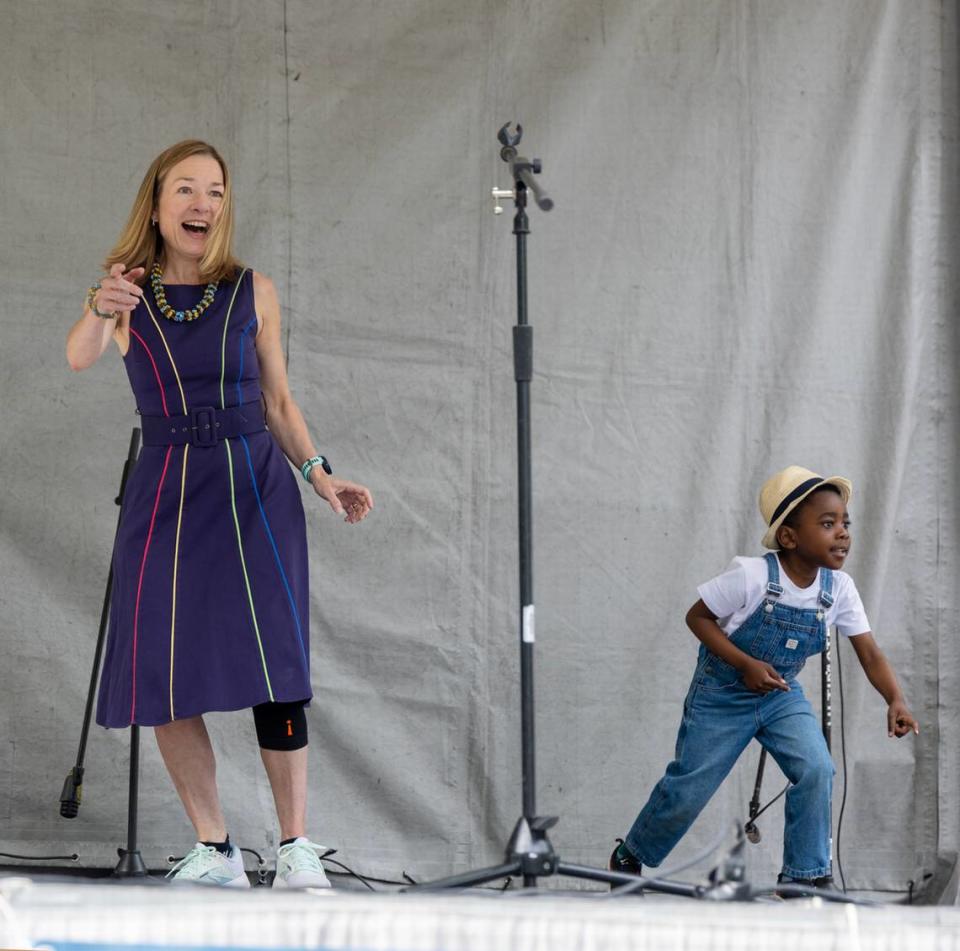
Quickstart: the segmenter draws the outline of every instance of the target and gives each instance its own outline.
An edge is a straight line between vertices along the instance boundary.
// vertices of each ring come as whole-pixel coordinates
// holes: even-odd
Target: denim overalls
[[[754,736],[768,750],[792,785],[786,793],[783,873],[792,878],[815,878],[830,875],[831,798],[834,767],[818,721],[796,678],[807,658],[824,650],[826,639],[825,611],[832,605],[833,572],[821,567],[819,574],[820,589],[817,609],[795,608],[778,603],[784,589],[779,583],[779,564],[775,553],[767,553],[768,579],[765,597],[754,613],[729,637],[743,652],[773,665],[789,685],[789,693],[778,689],[763,695],[746,689],[737,670],[701,646],[697,665],[684,705],[674,758],[627,835],[626,847],[643,865],[657,867],[694,821]]]

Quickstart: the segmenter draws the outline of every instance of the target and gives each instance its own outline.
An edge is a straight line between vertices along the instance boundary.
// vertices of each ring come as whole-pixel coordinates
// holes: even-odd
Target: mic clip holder
[[[539,158],[529,159],[519,155],[516,148],[522,137],[522,126],[517,122],[515,134],[508,132],[511,123],[507,122],[498,132],[498,140],[503,144],[500,153],[502,160],[511,166],[511,174],[516,186],[515,190],[509,194],[504,190],[494,189],[493,195],[495,202],[498,197],[517,197],[516,192],[525,188],[531,192],[539,208],[544,211],[551,211],[554,203],[534,176],[542,172],[542,164]],[[495,204],[494,214],[500,214],[497,210],[498,204]]]

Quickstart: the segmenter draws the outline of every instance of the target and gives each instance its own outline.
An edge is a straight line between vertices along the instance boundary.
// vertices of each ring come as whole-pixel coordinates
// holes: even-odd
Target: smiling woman
[[[199,140],[186,140],[167,149],[154,160],[142,181],[126,224],[115,246],[106,259],[105,268],[108,272],[117,264],[123,264],[125,269],[141,266],[148,272],[161,260],[170,283],[198,283],[231,278],[242,268],[232,251],[234,224],[232,189],[227,165],[215,148]]]
[[[144,448],[128,484],[114,551],[110,628],[100,685],[97,720],[102,726],[154,725],[161,754],[196,832],[197,843],[174,873],[178,879],[237,886],[247,885],[240,851],[230,843],[217,792],[213,752],[202,717],[205,712],[253,708],[261,754],[273,789],[280,829],[276,885],[326,886],[316,847],[305,835],[307,729],[304,708],[311,698],[306,527],[292,462],[333,511],[354,525],[373,507],[367,488],[333,476],[328,462],[316,450],[288,384],[282,349],[278,299],[271,280],[243,266],[233,255],[233,215],[229,172],[220,154],[204,141],[188,140],[165,150],[148,168],[120,238],[104,264],[108,273],[88,291],[84,313],[67,334],[67,358],[76,371],[92,365],[114,340],[120,350],[141,418]]]
[[[192,154],[175,164],[162,180],[151,217],[152,226],[159,231],[167,258],[185,263],[191,274],[168,274],[171,283],[197,283],[202,277],[206,279],[229,276],[222,271],[237,266],[229,252],[233,231],[232,202],[227,201],[227,187],[223,162],[217,154]]]

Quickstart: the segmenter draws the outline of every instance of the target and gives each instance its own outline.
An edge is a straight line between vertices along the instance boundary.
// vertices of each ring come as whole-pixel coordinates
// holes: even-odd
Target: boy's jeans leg
[[[626,837],[626,847],[644,866],[657,867],[686,832],[715,792],[755,733],[757,696],[735,685],[724,688],[708,689],[695,684],[688,695],[677,739],[674,761],[669,764],[663,777],[657,784]]]
[[[792,784],[786,795],[783,864],[783,873],[791,878],[817,878],[831,874],[830,854],[832,781],[835,769],[819,723],[798,685],[793,685],[791,692],[772,699],[770,706],[764,705],[761,714],[764,724],[757,736]]]

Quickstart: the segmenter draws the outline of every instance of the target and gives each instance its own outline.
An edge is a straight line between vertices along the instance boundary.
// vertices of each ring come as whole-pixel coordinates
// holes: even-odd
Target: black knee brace
[[[286,751],[297,750],[307,745],[307,724],[304,706],[307,701],[302,700],[293,702],[267,702],[252,707],[259,746],[263,749]]]

